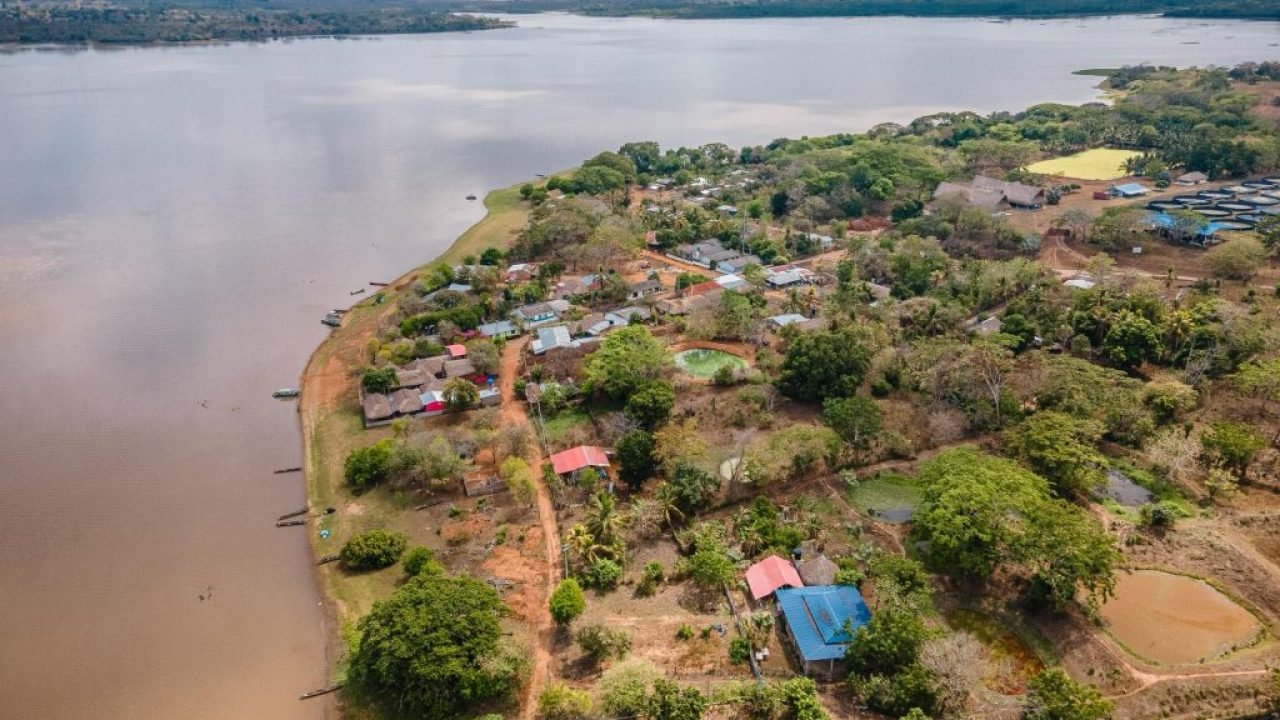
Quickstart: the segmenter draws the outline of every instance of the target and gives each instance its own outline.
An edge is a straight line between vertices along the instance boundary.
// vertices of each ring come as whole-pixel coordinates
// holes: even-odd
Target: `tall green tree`
[[[862,382],[870,364],[870,350],[860,335],[850,327],[835,332],[825,331],[798,336],[787,349],[777,386],[782,393],[797,400],[816,402],[827,398],[853,395]]]
[[[626,401],[631,395],[650,383],[663,377],[673,364],[672,357],[664,345],[651,334],[647,327],[640,325],[629,325],[607,336],[598,350],[589,355],[584,363],[585,386],[591,390],[600,392],[619,402]]]
[[[475,703],[507,695],[517,687],[528,666],[519,653],[503,643],[500,621],[507,609],[495,590],[487,584],[469,577],[428,574],[411,578],[387,599],[380,602],[359,622],[360,642],[350,661],[348,680],[373,697],[403,714],[426,717],[452,717]]]
[[[1102,434],[1102,427],[1093,421],[1077,418],[1056,411],[1045,411],[1033,415],[1004,433],[1004,442],[1007,450],[1037,473],[1049,479],[1061,495],[1084,495],[1105,481],[1106,458],[1095,448]]]

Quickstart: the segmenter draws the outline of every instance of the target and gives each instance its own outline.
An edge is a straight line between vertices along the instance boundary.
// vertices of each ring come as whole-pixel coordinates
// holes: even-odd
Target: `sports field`
[[[1134,151],[1104,148],[1098,148],[1071,155],[1042,161],[1030,165],[1026,168],[1034,173],[1086,180],[1107,180],[1119,178],[1126,175],[1123,165],[1126,160],[1141,154]]]

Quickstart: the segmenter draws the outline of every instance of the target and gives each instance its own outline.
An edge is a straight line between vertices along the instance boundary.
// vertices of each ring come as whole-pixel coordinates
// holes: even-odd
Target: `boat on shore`
[[[277,390],[272,393],[272,397],[278,399],[284,399],[297,398],[300,394],[300,390],[295,388],[283,388]]]
[[[334,311],[332,311],[325,315],[321,322],[326,325],[335,328],[340,327],[341,325],[342,314]]]

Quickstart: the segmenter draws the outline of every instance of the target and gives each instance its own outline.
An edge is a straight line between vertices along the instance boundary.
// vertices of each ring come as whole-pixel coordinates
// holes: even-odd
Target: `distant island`
[[[374,5],[341,0],[321,0],[317,2],[253,0],[180,0],[171,4],[145,0],[111,0],[73,4],[56,0],[36,0],[18,5],[0,4],[0,44],[132,44],[228,41],[261,41],[287,37],[401,34],[483,30],[510,27],[516,23],[487,16],[493,13],[529,14],[556,11],[592,16],[637,16],[682,19],[739,19],[778,17],[842,17],[879,16],[1037,18],[1149,13],[1173,17],[1226,18],[1280,20],[1280,3],[1275,0],[1131,0],[1120,4],[1098,0],[607,0],[392,0]]]
[[[483,9],[488,12],[538,12],[556,10],[596,16],[643,16],[692,19],[787,17],[896,16],[1034,18],[1151,13],[1174,17],[1280,19],[1280,4],[1274,0],[1207,0],[1200,2],[1185,0],[1134,0],[1118,3],[1101,0],[609,0],[605,2],[586,0],[498,0],[494,2],[447,3],[450,9]]]
[[[0,7],[0,44],[134,44],[227,41],[260,41],[290,37],[423,33],[482,30],[507,27],[513,24],[489,17],[453,13],[426,6],[357,7],[339,4],[311,3],[306,5],[265,7],[249,3],[213,6],[199,3],[181,6],[140,3],[71,4],[40,1]]]

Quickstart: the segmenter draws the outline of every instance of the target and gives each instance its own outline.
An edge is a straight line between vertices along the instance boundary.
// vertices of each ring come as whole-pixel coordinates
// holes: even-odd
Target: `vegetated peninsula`
[[[129,44],[228,41],[258,41],[290,37],[417,33],[482,30],[511,26],[494,18],[445,12],[422,5],[395,5],[379,7],[341,2],[289,3],[268,5],[255,3],[196,3],[106,2],[72,3],[55,0],[38,0],[7,4],[0,8],[0,43]]]
[[[1005,717],[1056,720],[1273,716],[1280,708],[1280,549],[1274,534],[1280,519],[1280,293],[1280,63],[1221,69],[1120,68],[1106,77],[1114,104],[1040,104],[1015,113],[939,113],[857,134],[670,149],[639,141],[593,157],[576,170],[490,194],[487,215],[445,254],[352,308],[313,356],[304,377],[301,403],[311,506],[336,508],[311,522],[322,582],[342,629],[336,678],[349,717],[748,719]]]

